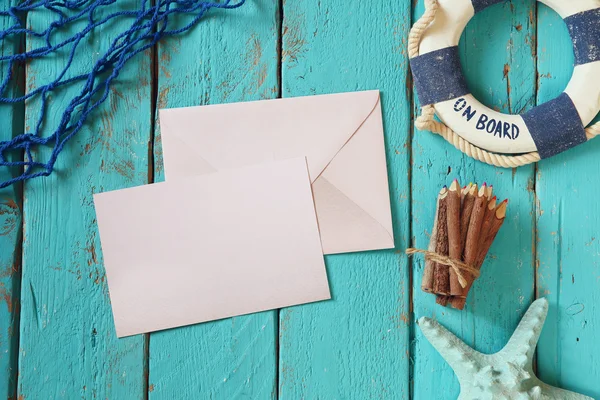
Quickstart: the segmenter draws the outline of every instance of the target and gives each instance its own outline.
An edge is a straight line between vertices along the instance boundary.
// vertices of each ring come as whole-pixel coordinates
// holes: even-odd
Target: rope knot
[[[409,248],[405,251],[408,256],[412,256],[416,254],[423,254],[426,260],[435,262],[439,264],[445,265],[453,269],[457,276],[460,285],[464,289],[467,285],[467,280],[464,275],[463,272],[470,274],[476,280],[480,275],[480,271],[476,268],[460,261],[434,252],[412,248]]]

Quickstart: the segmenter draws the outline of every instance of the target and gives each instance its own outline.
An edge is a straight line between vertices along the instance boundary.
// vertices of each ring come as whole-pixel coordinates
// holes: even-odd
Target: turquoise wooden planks
[[[600,143],[595,139],[590,142],[551,159],[539,162],[536,180],[536,192],[538,200],[537,217],[538,297],[546,296],[550,301],[550,311],[538,347],[538,369],[540,378],[551,384],[573,390],[600,399],[600,349],[597,338],[600,334],[600,247],[598,229],[600,218],[597,201],[600,191],[597,184],[600,171]],[[573,50],[566,26],[557,14],[546,6],[539,5],[538,52],[539,102],[545,102],[558,96],[565,89],[573,70]]]
[[[411,278],[407,258],[390,250],[327,257],[333,301],[252,315],[152,334],[117,340],[114,331],[91,196],[95,192],[148,183],[149,164],[156,180],[163,180],[159,127],[155,130],[153,167],[148,159],[148,143],[152,139],[151,54],[140,56],[123,73],[108,102],[62,156],[55,176],[26,183],[24,197],[23,291],[19,281],[20,187],[0,190],[0,398],[142,398],[161,399],[184,398],[230,399],[365,398],[455,398],[460,388],[452,372],[415,326],[409,303],[412,291],[414,317],[433,316],[479,351],[492,352],[501,349],[534,296],[549,296],[551,308],[540,342],[537,360],[541,380],[600,398],[597,335],[600,244],[595,183],[600,167],[600,139],[535,166],[509,170],[489,167],[464,156],[439,137],[423,131],[410,134],[411,98],[407,75],[406,37],[410,26],[410,4],[286,1],[281,11],[276,1],[256,0],[235,11],[213,12],[189,34],[161,43],[157,58],[157,108],[260,99],[382,88],[391,192],[398,252],[410,244],[425,249],[433,221],[436,191],[457,176],[461,183],[491,181],[500,197],[510,197],[509,215],[463,313],[438,307],[433,296],[420,292],[423,260],[414,259]],[[572,50],[565,25],[555,13],[531,0],[514,0],[477,15],[462,38],[461,55],[470,87],[476,96],[494,109],[518,114],[561,93],[572,72]],[[29,65],[26,87],[30,90],[53,73],[65,58]],[[117,24],[93,37],[86,45],[93,50],[75,61],[84,69],[121,26]],[[0,120],[13,122],[0,132],[0,141],[22,131],[19,109],[0,107]],[[63,108],[71,91],[62,91],[51,96],[52,110]],[[19,305],[22,303],[18,394],[16,369]],[[31,125],[38,107],[36,102],[28,104],[26,122]],[[30,16],[32,27],[48,22],[47,15]],[[413,15],[422,14],[422,2],[418,2]],[[125,0],[118,7],[133,6],[133,0]],[[14,49],[4,43],[3,54]],[[280,61],[282,86],[277,81]],[[52,111],[48,129],[57,117]],[[36,157],[48,156],[44,149]]]
[[[222,12],[211,12],[190,34],[160,43],[158,57],[158,108],[167,108],[276,98],[279,91],[277,75],[278,67],[278,44],[279,8],[276,2],[265,0],[248,2],[237,10]],[[277,312],[271,311],[155,333],[150,336],[150,357],[149,396],[150,400],[179,398],[186,399],[276,399],[276,378]],[[157,128],[155,144],[155,180],[163,180],[160,132]]]
[[[329,256],[326,260],[333,300],[326,302],[284,309],[280,315],[279,399],[311,399],[376,398],[409,399],[409,271],[406,257],[394,251],[379,251],[366,253]],[[284,2],[282,69],[283,96],[287,97],[381,88],[396,246],[399,250],[405,248],[409,241],[409,180],[410,95],[406,85],[408,80],[406,40],[410,26],[410,2],[349,2],[340,0],[321,2],[296,0]]]
[[[20,300],[19,296],[20,288],[20,274],[21,256],[20,252],[21,228],[21,185],[0,189],[0,399],[16,399],[19,319]],[[14,136],[22,133],[23,127],[24,109],[23,105],[14,105],[0,104],[0,120],[2,124],[0,131],[0,141],[9,140]],[[20,44],[18,38],[0,42],[0,56],[18,53]],[[9,96],[22,93],[23,88],[19,84],[23,76],[20,65],[12,71],[16,75],[8,93],[1,93],[0,95]],[[17,175],[16,171],[8,171],[4,168],[0,173],[0,182]],[[0,82],[5,79],[5,64],[1,64],[0,69]],[[4,18],[0,18],[0,30],[6,28],[8,21]],[[15,2],[11,0],[7,3],[12,6]]]
[[[150,136],[151,93],[150,52],[137,56],[122,72],[118,82],[112,87],[109,99],[67,147],[59,159],[52,177],[30,181],[24,185],[24,226],[21,327],[19,369],[19,399],[72,399],[77,398],[144,399],[146,377],[144,353],[146,341],[143,335],[117,340],[114,328],[92,200],[93,193],[143,184],[148,181],[148,148]],[[87,71],[114,37],[128,27],[129,21],[121,19],[86,39],[74,62],[77,72]],[[66,60],[66,53],[62,51],[60,56],[27,64],[27,90],[31,90],[54,74]],[[50,94],[45,130],[53,129],[64,107],[77,90],[72,87]],[[46,26],[52,18],[46,11],[29,14],[28,23],[34,30]],[[26,104],[26,126],[28,132],[36,118],[39,105],[37,101]],[[113,6],[123,10],[139,7],[139,1],[125,0]],[[33,157],[43,159],[48,156],[48,149],[40,149]],[[81,26],[74,23],[69,29],[78,30]],[[40,44],[28,42],[29,49]]]
[[[483,267],[481,278],[474,284],[463,312],[435,305],[435,296],[420,291],[424,263],[422,257],[413,260],[413,306],[415,319],[424,316],[435,318],[477,350],[487,353],[498,351],[503,347],[534,297],[533,235],[534,223],[533,166],[523,167],[516,170],[496,168],[477,162],[461,153],[443,139],[428,132],[415,131],[412,147],[413,166],[412,185],[412,231],[414,247],[427,249],[434,216],[437,193],[443,185],[448,185],[457,177],[463,185],[473,181],[481,184],[485,181],[494,184],[494,190],[501,200],[510,197],[509,213]],[[493,109],[504,112],[521,113],[535,104],[535,2],[531,0],[519,0],[494,6],[476,15],[467,27],[460,44],[461,59],[469,87],[475,96]],[[415,325],[411,357],[414,361],[412,381],[414,399],[455,399],[459,392],[458,381],[449,367],[423,336]],[[423,13],[423,2],[419,2],[415,10],[415,19]]]

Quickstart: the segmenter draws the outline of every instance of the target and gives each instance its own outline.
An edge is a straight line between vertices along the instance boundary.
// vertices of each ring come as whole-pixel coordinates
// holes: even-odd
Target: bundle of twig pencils
[[[497,198],[493,194],[493,186],[487,186],[485,182],[480,188],[475,184],[470,184],[461,190],[458,180],[455,180],[449,188],[445,187],[440,191],[437,201],[437,209],[429,247],[427,251],[408,249],[407,254],[424,253],[426,261],[422,284],[422,291],[437,294],[437,303],[446,306],[449,302],[452,307],[462,310],[465,305],[467,296],[474,281],[477,277],[487,254],[505,218],[508,199],[497,205]]]

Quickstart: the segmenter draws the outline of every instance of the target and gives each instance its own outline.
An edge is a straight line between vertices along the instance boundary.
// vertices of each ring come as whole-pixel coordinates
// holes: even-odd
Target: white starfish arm
[[[447,362],[454,371],[460,381],[467,376],[476,372],[479,366],[474,363],[483,355],[470,347],[436,321],[425,317],[418,319],[418,324],[421,330],[427,339]]]
[[[499,354],[506,360],[514,363],[522,368],[526,367],[531,368],[531,364],[537,343],[548,312],[548,301],[544,297],[533,302],[524,316],[507,344]]]
[[[538,398],[542,400],[549,399],[574,400],[594,400],[593,398],[580,394],[551,386],[545,383],[539,382],[539,385],[529,391],[536,394],[539,393],[540,395]]]

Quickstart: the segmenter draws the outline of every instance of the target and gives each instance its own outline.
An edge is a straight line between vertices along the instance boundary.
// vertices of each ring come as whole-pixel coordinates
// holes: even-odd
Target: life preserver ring
[[[415,86],[421,105],[430,108],[429,117],[434,117],[431,108],[452,133],[467,141],[471,152],[486,151],[503,154],[517,154],[530,153],[529,162],[549,157],[575,146],[600,133],[600,123],[592,131],[584,129],[600,112],[600,0],[539,0],[553,9],[563,18],[569,29],[575,54],[575,66],[573,76],[566,89],[558,98],[538,106],[523,115],[510,115],[497,112],[480,103],[468,90],[459,60],[458,45],[462,33],[468,22],[475,14],[492,5],[505,0],[426,0],[427,12],[413,27],[409,41],[409,54]],[[440,133],[441,129],[429,120],[430,124],[424,126]],[[462,142],[460,150],[467,146]],[[520,161],[519,165],[529,163]]]

